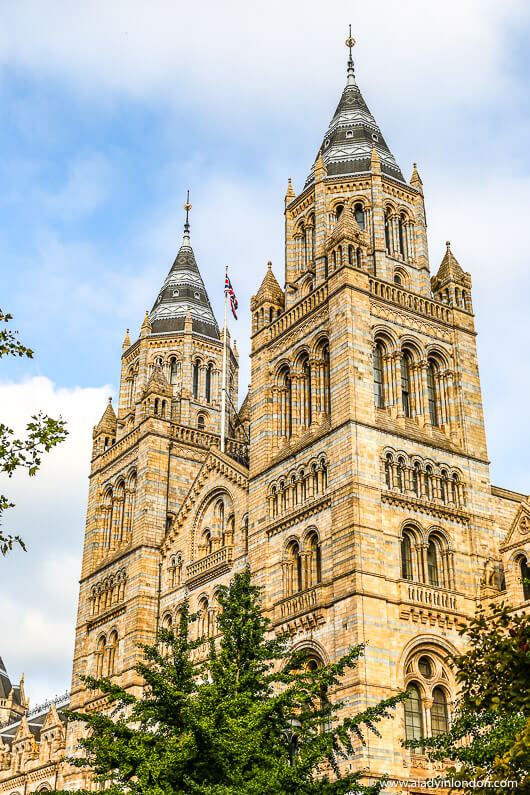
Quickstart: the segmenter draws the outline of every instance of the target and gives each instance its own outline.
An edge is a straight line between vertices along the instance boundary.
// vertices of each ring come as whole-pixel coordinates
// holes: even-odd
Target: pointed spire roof
[[[450,247],[450,241],[446,241],[446,245],[447,249],[436,275],[436,279],[440,285],[444,284],[451,281],[456,282],[464,281],[465,275],[463,270],[453,254]]]
[[[208,295],[198,267],[190,241],[189,211],[191,207],[188,190],[188,199],[184,207],[186,214],[182,244],[149,315],[153,334],[184,330],[187,312],[191,314],[193,331],[215,339],[220,339],[219,328],[212,310]]]
[[[109,432],[113,433],[116,431],[117,419],[112,404],[112,397],[109,397],[107,406],[98,424],[94,430],[97,432]]]
[[[411,185],[421,192],[423,183],[417,169],[417,165],[415,162],[413,165],[413,171],[410,180],[410,185]]]
[[[355,42],[351,37],[345,42],[350,49],[350,55],[347,68],[347,82],[336,110],[321,145],[321,156],[327,171],[328,177],[344,176],[370,172],[371,168],[372,149],[373,143],[380,158],[382,173],[406,184],[401,171],[364,99],[356,82],[351,50]],[[305,188],[314,182],[315,175],[315,163],[306,181]]]
[[[284,294],[272,270],[272,263],[269,261],[267,265],[267,271],[263,280],[254,299],[253,304],[257,305],[265,302],[269,302],[281,305],[283,308],[285,301]]]
[[[351,207],[347,205],[342,212],[326,242],[326,247],[329,249],[333,248],[339,241],[344,239],[356,241],[361,233],[361,229],[355,217]]]
[[[143,392],[143,397],[153,392],[159,394],[171,396],[172,394],[172,388],[164,374],[161,366],[156,362]]]

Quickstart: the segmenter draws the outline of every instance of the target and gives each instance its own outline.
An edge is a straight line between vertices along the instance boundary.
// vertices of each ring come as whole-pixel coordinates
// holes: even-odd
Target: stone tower
[[[427,244],[423,185],[415,165],[407,183],[357,85],[350,51],[345,88],[302,190],[297,196],[289,179],[285,203],[285,287],[283,292],[269,270],[252,304],[252,359],[248,553],[250,566],[265,595],[265,608],[276,633],[291,632],[295,646],[309,649],[317,665],[341,656],[352,644],[367,643],[366,654],[340,694],[347,711],[357,711],[410,686],[412,698],[384,728],[382,740],[371,738],[346,765],[366,769],[368,775],[423,776],[430,773],[425,757],[403,750],[401,739],[439,732],[446,726],[456,687],[443,657],[461,644],[458,625],[473,612],[485,586],[490,597],[505,596],[504,565],[512,572],[512,602],[519,605],[530,593],[522,593],[520,551],[503,562],[501,543],[520,512],[527,518],[529,505],[522,495],[493,488],[490,483],[469,275],[463,271],[447,243],[447,253],[432,279]]]
[[[220,424],[222,345],[220,332],[191,246],[187,203],[183,242],[150,312],[146,312],[137,341],[131,342],[128,330],[123,345],[118,411],[116,415],[110,402],[94,431],[86,529],[83,555],[70,707],[85,707],[95,696],[84,689],[79,678],[82,674],[115,674],[126,687],[136,688],[139,683],[134,667],[140,653],[137,644],[153,641],[160,618],[161,578],[160,547],[170,532],[185,498],[211,448],[219,445]],[[229,407],[237,405],[238,363],[234,350],[229,347],[228,364],[229,426],[233,425],[234,413]],[[75,725],[69,733],[69,748],[73,747],[77,737]],[[68,786],[80,784],[80,774],[72,772]],[[235,443],[229,439],[227,449],[233,451]]]

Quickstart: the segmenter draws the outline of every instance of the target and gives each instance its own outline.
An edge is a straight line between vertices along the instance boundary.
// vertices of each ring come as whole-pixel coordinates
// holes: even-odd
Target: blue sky
[[[73,433],[63,450],[52,454],[37,481],[17,478],[7,485],[18,504],[9,519],[29,540],[29,550],[1,561],[0,603],[11,617],[2,634],[0,652],[14,676],[26,671],[26,686],[35,701],[69,685],[91,428],[116,389],[122,340],[127,326],[135,335],[169,268],[181,238],[186,188],[191,188],[193,246],[218,319],[222,316],[223,269],[228,264],[243,312],[231,330],[241,354],[241,390],[248,381],[248,306],[269,261],[282,282],[283,202],[288,176],[300,191],[345,83],[347,25],[351,21],[358,43],[354,52],[359,85],[406,177],[416,161],[424,183],[432,271],[438,267],[448,238],[463,268],[471,272],[489,447],[494,483],[529,492],[527,396],[530,392],[527,229],[530,204],[528,6],[523,0],[465,0],[346,2],[269,2],[258,7],[238,0],[223,3],[151,2],[34,2],[19,0],[0,7],[0,249],[2,253],[2,307],[13,313],[25,341],[38,352],[34,362],[2,362],[0,377],[1,416],[19,424],[37,406],[66,415]]]

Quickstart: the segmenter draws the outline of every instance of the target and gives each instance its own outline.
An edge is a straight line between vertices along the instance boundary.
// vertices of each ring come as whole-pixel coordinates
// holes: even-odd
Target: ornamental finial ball
[[[446,244],[447,248],[450,248],[450,241],[448,240],[447,239]]]

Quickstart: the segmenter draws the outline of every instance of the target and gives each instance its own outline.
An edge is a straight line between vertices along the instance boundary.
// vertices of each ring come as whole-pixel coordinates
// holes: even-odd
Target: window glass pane
[[[427,367],[427,380],[428,402],[429,412],[431,424],[434,426],[438,425],[435,382],[434,369],[433,365],[430,362]]]
[[[431,662],[429,658],[423,655],[418,662],[418,667],[420,672],[426,679],[430,679],[432,676],[433,670]]]
[[[401,544],[402,572],[402,578],[408,580],[412,580],[412,553],[410,537],[404,534]]]
[[[355,218],[360,228],[364,230],[365,224],[365,216],[362,205],[358,204],[355,207]]]
[[[383,375],[383,363],[382,350],[380,345],[376,345],[373,356],[374,380],[374,392],[375,404],[377,408],[384,408],[384,398]]]
[[[401,358],[401,378],[402,400],[402,406],[405,417],[410,417],[410,373],[408,356],[404,353]]]
[[[429,542],[427,552],[428,574],[429,583],[435,586],[439,586],[438,557],[436,543],[431,539]]]
[[[431,725],[432,735],[435,736],[448,731],[449,726],[447,700],[444,692],[441,688],[436,687],[433,692],[433,703],[431,709]]]
[[[417,740],[424,738],[422,708],[420,693],[416,684],[410,684],[407,689],[409,690],[409,696],[404,703],[406,740]]]

